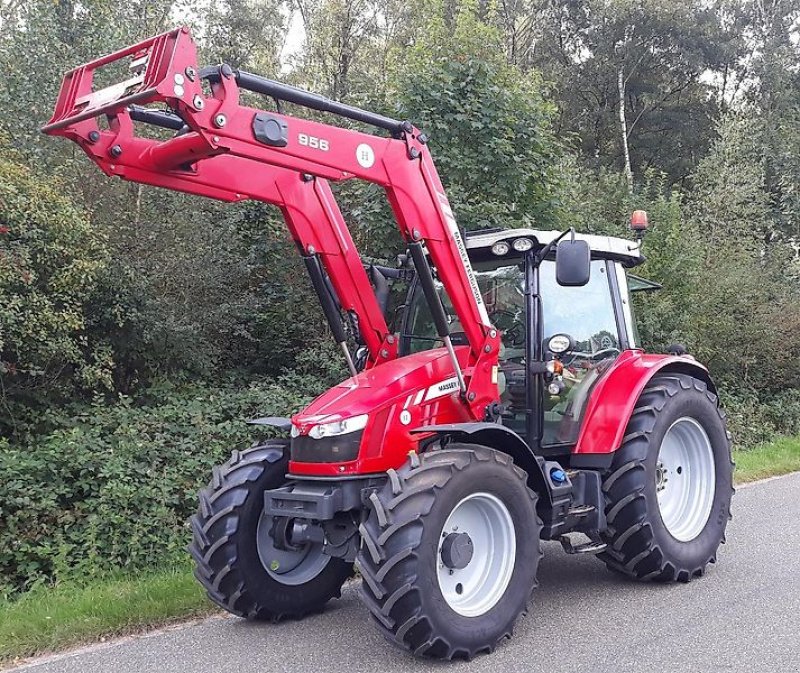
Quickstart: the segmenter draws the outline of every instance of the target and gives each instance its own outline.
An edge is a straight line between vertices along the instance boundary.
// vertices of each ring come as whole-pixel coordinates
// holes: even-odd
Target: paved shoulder
[[[641,585],[615,576],[594,558],[565,556],[557,545],[548,542],[540,569],[540,585],[528,616],[519,622],[515,636],[490,656],[444,666],[449,670],[521,672],[555,672],[698,671],[799,671],[800,663],[800,473],[740,490],[734,500],[734,519],[729,526],[728,543],[721,550],[718,563],[706,576],[687,585]],[[368,622],[367,611],[360,606],[354,585],[323,614],[298,622],[275,625],[250,624],[234,618],[219,618],[54,658],[17,669],[32,673],[384,673],[430,670],[432,663],[416,660],[389,645]]]

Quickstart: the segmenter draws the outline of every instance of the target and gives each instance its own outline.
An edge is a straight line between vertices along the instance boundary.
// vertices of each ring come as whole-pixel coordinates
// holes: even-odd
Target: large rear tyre
[[[323,554],[321,545],[308,545],[295,551],[275,549],[271,536],[272,520],[263,514],[264,492],[284,485],[288,465],[288,441],[271,440],[240,452],[234,451],[229,461],[214,469],[211,484],[200,492],[198,512],[191,518],[193,537],[189,550],[196,564],[194,573],[211,600],[229,612],[248,619],[278,621],[284,618],[299,618],[322,609],[331,598],[340,596],[342,583],[352,574],[352,564]]]
[[[606,500],[606,515],[609,527],[605,537],[609,548],[599,556],[611,569],[640,580],[673,581],[687,582],[704,573],[707,565],[715,562],[719,545],[725,540],[725,529],[730,516],[733,466],[725,420],[717,399],[703,381],[684,374],[659,374],[654,377],[641,394],[628,425],[624,440],[603,483]]]
[[[525,610],[536,582],[536,572],[541,555],[539,537],[542,525],[536,510],[537,495],[526,487],[527,475],[504,454],[482,446],[455,443],[442,450],[411,456],[408,463],[397,471],[390,470],[387,486],[371,496],[368,517],[360,528],[363,544],[356,563],[363,577],[362,598],[386,638],[419,655],[442,659],[471,658],[479,652],[491,652],[503,638],[510,637],[516,620]]]

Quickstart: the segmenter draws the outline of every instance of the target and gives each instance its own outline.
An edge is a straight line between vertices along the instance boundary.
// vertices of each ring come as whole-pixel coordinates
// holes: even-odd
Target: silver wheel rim
[[[663,438],[657,460],[655,480],[658,504],[662,520],[669,533],[680,542],[692,541],[703,531],[710,516],[715,492],[715,467],[712,446],[707,434],[701,425],[693,418],[683,417],[673,423]]]
[[[516,553],[515,527],[508,509],[500,499],[491,494],[480,492],[468,496],[459,502],[449,515],[440,535],[437,557],[438,570],[437,574],[439,587],[443,597],[451,609],[460,615],[470,617],[483,615],[495,606],[508,588],[514,568]],[[446,537],[452,533],[469,535],[473,550],[471,558],[465,567],[459,569],[446,566],[443,559],[442,548]]]
[[[323,553],[321,544],[307,544],[295,550],[282,550],[275,547],[271,532],[273,525],[273,518],[263,513],[257,526],[257,550],[262,565],[271,577],[284,585],[295,586],[306,583],[319,575],[331,560],[330,556]]]

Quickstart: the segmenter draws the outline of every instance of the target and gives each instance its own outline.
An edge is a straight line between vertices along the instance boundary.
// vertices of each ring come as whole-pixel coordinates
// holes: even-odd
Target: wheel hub
[[[453,508],[442,529],[436,562],[439,588],[446,603],[457,614],[468,617],[476,617],[485,614],[499,602],[505,593],[511,580],[516,558],[516,538],[514,524],[510,513],[503,501],[493,494],[479,492],[467,496]]]
[[[277,521],[265,513],[262,513],[256,533],[257,552],[263,567],[272,578],[286,585],[295,586],[309,581],[318,575],[327,565],[332,558],[324,553],[322,545],[309,542],[297,545],[291,543],[290,531],[292,527],[290,520]]]
[[[440,553],[442,561],[446,567],[450,569],[459,570],[467,567],[472,559],[474,551],[474,545],[468,533],[458,533],[454,532],[446,535],[442,544]]]
[[[668,471],[663,462],[658,462],[656,469],[656,483],[657,493],[662,491],[666,488],[668,480]]]
[[[712,446],[707,434],[698,421],[690,417],[683,417],[674,422],[665,434],[660,447],[655,472],[656,494],[662,521],[671,535],[681,542],[687,542],[696,538],[704,529],[711,513],[715,489],[715,467]]]

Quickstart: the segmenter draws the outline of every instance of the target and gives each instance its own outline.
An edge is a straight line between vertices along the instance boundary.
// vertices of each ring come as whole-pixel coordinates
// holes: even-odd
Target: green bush
[[[112,406],[88,405],[72,416],[48,419],[57,428],[25,445],[12,445],[0,438],[0,596],[72,575],[94,576],[116,568],[145,569],[183,560],[188,539],[187,517],[194,511],[196,491],[208,480],[212,466],[224,461],[232,448],[245,446],[257,433],[241,420],[261,414],[286,414],[300,407],[305,400],[288,379],[278,383],[264,383],[218,390],[199,385],[177,389],[167,385],[147,391],[147,403],[141,407],[125,397]],[[325,383],[315,382],[316,393]]]
[[[86,214],[61,194],[58,185],[41,179],[21,163],[0,138],[0,149],[5,155],[0,162],[0,339],[0,433],[14,426],[13,401],[30,403],[45,394],[56,392],[69,393],[77,388],[106,389],[111,386],[111,354],[103,337],[93,338],[87,330],[99,277],[107,267],[109,255],[105,240],[89,223]]]

